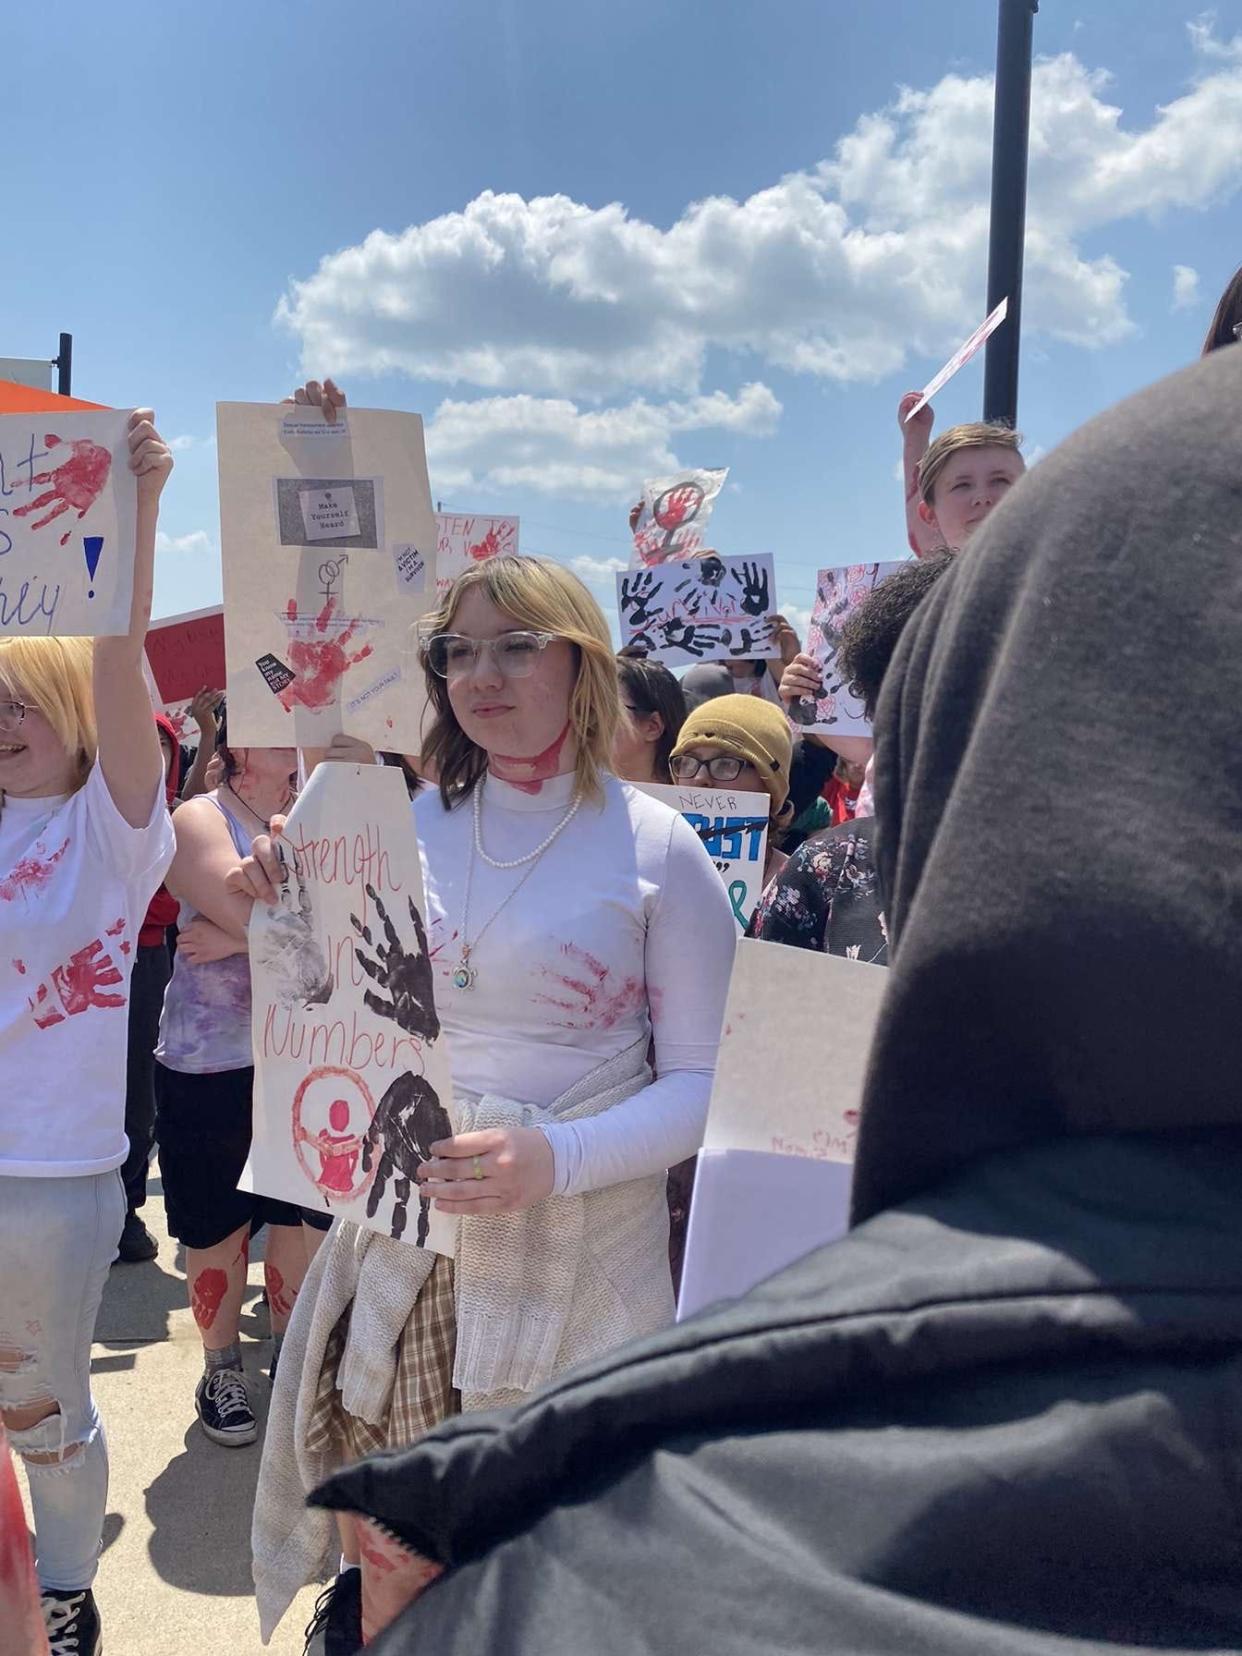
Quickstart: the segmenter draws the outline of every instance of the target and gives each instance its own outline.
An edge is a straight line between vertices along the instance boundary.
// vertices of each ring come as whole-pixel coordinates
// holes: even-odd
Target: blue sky
[[[722,552],[775,552],[783,605],[805,612],[817,566],[904,553],[895,404],[905,387],[921,384],[983,315],[994,0],[782,0],[781,6],[639,0],[457,0],[443,7],[407,3],[111,6],[66,0],[53,35],[30,7],[8,17],[4,52],[9,229],[0,263],[0,355],[52,355],[60,328],[75,333],[75,391],[117,406],[151,402],[179,457],[165,500],[156,607],[161,614],[219,601],[214,402],[277,399],[311,366],[336,369],[357,404],[419,410],[428,421],[432,490],[450,509],[518,512],[525,548],[570,561],[607,596],[610,561],[626,558],[625,500],[668,461],[733,468],[711,536]],[[1038,18],[1021,421],[1029,452],[1045,452],[1085,418],[1195,356],[1218,291],[1242,257],[1238,198],[1242,172],[1242,0],[1205,12],[1159,0],[1045,0]],[[979,415],[980,359],[937,402],[937,426]]]

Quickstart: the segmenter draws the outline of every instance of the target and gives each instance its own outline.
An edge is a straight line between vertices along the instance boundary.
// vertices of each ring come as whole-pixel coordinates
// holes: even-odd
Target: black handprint
[[[279,907],[269,912],[269,922],[262,935],[259,962],[274,978],[274,996],[280,1004],[310,1007],[327,1003],[333,991],[333,977],[314,929],[314,917],[309,892],[295,857],[296,897],[286,878]]]
[[[663,588],[663,579],[647,571],[622,578],[619,606],[622,616],[632,628],[644,627],[659,611],[660,607],[656,601]]]
[[[419,1167],[432,1158],[431,1145],[452,1136],[452,1123],[427,1078],[406,1072],[395,1078],[381,1099],[362,1143],[362,1170],[369,1174],[377,1146],[380,1150],[378,1169],[367,1198],[366,1212],[369,1218],[375,1218],[390,1176],[395,1176],[393,1210],[390,1229],[393,1239],[401,1240],[407,1221],[409,1200]],[[417,1246],[424,1246],[429,1231],[430,1217],[427,1201],[420,1198],[416,1237]]]
[[[743,563],[740,572],[736,569],[732,570],[733,579],[742,588],[741,608],[746,613],[756,617],[768,614],[771,608],[769,575],[766,569],[761,570],[757,563]]]
[[[662,636],[662,649],[679,649],[689,656],[702,657],[713,640],[707,635],[711,629],[696,626],[680,618],[675,618],[661,624],[658,630]]]
[[[388,1002],[369,989],[364,994],[364,1004],[377,1014],[392,1020],[408,1033],[433,1044],[441,1031],[434,1003],[432,964],[428,955],[426,931],[421,917],[412,900],[408,899],[409,913],[415,929],[416,953],[410,954],[405,951],[382,901],[369,883],[365,888],[384,927],[386,943],[375,943],[369,927],[365,926],[351,913],[351,922],[356,932],[375,953],[374,961],[356,947],[355,956],[364,971],[392,996]]]

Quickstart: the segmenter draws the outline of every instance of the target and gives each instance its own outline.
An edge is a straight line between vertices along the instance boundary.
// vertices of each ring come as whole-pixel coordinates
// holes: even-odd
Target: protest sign
[[[925,386],[918,400],[905,415],[905,424],[917,413],[966,365],[1006,318],[1008,307],[1008,296],[1000,303]]]
[[[127,633],[130,624],[136,527],[136,478],[129,466],[128,411],[82,410],[73,406],[0,415],[0,635],[107,636]]]
[[[222,690],[225,682],[225,655],[223,609],[219,605],[159,620],[151,625],[145,640],[146,657],[158,691],[158,706],[177,720],[181,719],[193,698],[202,689]]]
[[[232,739],[242,745],[323,747],[340,731],[384,749],[419,751],[425,691],[417,650],[417,621],[434,604],[436,531],[427,478],[422,422],[415,414],[349,408],[328,423],[318,406],[219,404],[217,413],[229,729]]]
[[[636,784],[637,790],[659,800],[681,813],[702,841],[724,881],[739,932],[745,932],[763,890],[771,799],[766,792],[758,793],[677,785]]]
[[[456,1221],[418,1201],[416,1174],[433,1143],[451,1136],[452,1082],[434,999],[433,970],[427,951],[420,858],[406,787],[399,771],[384,766],[319,764],[289,817],[282,841],[286,878],[279,907],[255,905],[249,931],[255,1068],[252,1147],[241,1187],[348,1219],[392,1237],[452,1255]]]
[[[633,529],[634,553],[631,562],[634,567],[655,565],[691,557],[704,550],[706,528],[715,502],[728,475],[728,468],[690,470],[645,482],[641,508]]]
[[[662,564],[657,568],[618,572],[616,579],[623,646],[638,646],[654,659],[672,667],[707,661],[779,657],[773,617],[777,610],[772,555],[722,558],[714,554],[703,558]]]
[[[836,668],[842,629],[850,613],[884,580],[902,566],[900,562],[861,564],[818,571],[815,598],[805,651],[819,663],[822,676],[821,694],[813,698],[799,698],[788,705],[790,722],[808,733],[841,736],[871,736],[871,725],[864,712],[862,701],[853,695]]]
[[[720,1298],[735,1297],[815,1247],[839,1239],[846,1231],[861,1099],[871,1041],[888,975],[884,967],[745,938],[738,944],[715,1073],[703,1151],[700,1155],[691,1210],[678,1315],[680,1320]]]
[[[501,555],[517,556],[519,546],[519,518],[452,513],[437,513],[437,590],[443,594],[457,577],[476,564]]]

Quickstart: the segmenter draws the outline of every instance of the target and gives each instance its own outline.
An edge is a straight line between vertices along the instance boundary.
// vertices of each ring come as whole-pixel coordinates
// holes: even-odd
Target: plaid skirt
[[[387,1419],[380,1427],[361,1420],[344,1409],[336,1378],[349,1331],[350,1312],[347,1308],[328,1338],[307,1433],[307,1448],[327,1456],[334,1467],[351,1463],[382,1449],[407,1447],[443,1420],[460,1412],[460,1395],[452,1385],[456,1334],[453,1260],[438,1255],[398,1343],[395,1381]]]

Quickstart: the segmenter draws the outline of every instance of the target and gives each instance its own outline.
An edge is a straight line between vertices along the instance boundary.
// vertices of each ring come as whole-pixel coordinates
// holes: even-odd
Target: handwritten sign
[[[152,624],[146,636],[146,658],[156,685],[158,706],[177,720],[183,719],[190,703],[199,690],[206,688],[221,690],[225,682],[224,622],[222,606],[218,605],[160,620]]]
[[[629,570],[615,576],[623,646],[640,646],[649,656],[671,667],[703,661],[770,658],[780,655],[773,619],[777,609],[772,555],[724,558],[714,555],[663,565],[653,569]]]
[[[632,564],[637,567],[673,562],[694,556],[706,547],[705,534],[715,501],[728,475],[728,468],[690,470],[645,482],[641,509],[633,530],[634,548]]]
[[[1006,318],[1008,309],[1007,295],[984,321],[969,337],[928,383],[923,390],[918,401],[914,404],[905,417],[905,424],[928,403],[973,357]]]
[[[290,816],[283,839],[287,878],[278,908],[256,905],[249,929],[255,1068],[252,1147],[241,1187],[343,1217],[398,1239],[448,1254],[454,1252],[455,1222],[418,1201],[416,1174],[432,1143],[451,1135],[452,1082],[435,1004],[433,971],[427,951],[420,858],[405,784],[398,769],[333,763],[317,766]]]
[[[814,734],[871,736],[871,725],[864,712],[861,700],[853,694],[836,667],[843,626],[851,613],[889,576],[902,566],[897,562],[859,564],[818,571],[815,597],[806,649],[820,665],[823,682],[818,697],[798,699],[789,705],[790,722],[799,728]]]
[[[444,513],[438,513],[437,584],[440,593],[445,592],[456,578],[478,563],[500,555],[517,556],[519,546],[519,519],[515,517]]]
[[[436,533],[426,469],[422,422],[418,415],[351,408],[331,424],[317,408],[222,403],[217,409],[228,709],[231,738],[242,745],[324,747],[338,731],[359,737],[378,748],[418,751],[425,700],[424,677],[417,657],[417,623],[433,602]]]
[[[873,1033],[887,980],[884,967],[744,938],[736,954],[692,1205],[678,1317],[682,1319],[715,1300],[737,1296],[817,1246],[839,1239],[846,1231],[863,1085]]]
[[[661,784],[638,784],[636,789],[667,804],[680,813],[699,836],[725,882],[739,933],[745,932],[763,891],[771,801],[768,794]]]
[[[129,468],[128,411],[67,411],[0,415],[0,635],[116,635],[128,632],[132,598],[136,524],[136,480]]]

